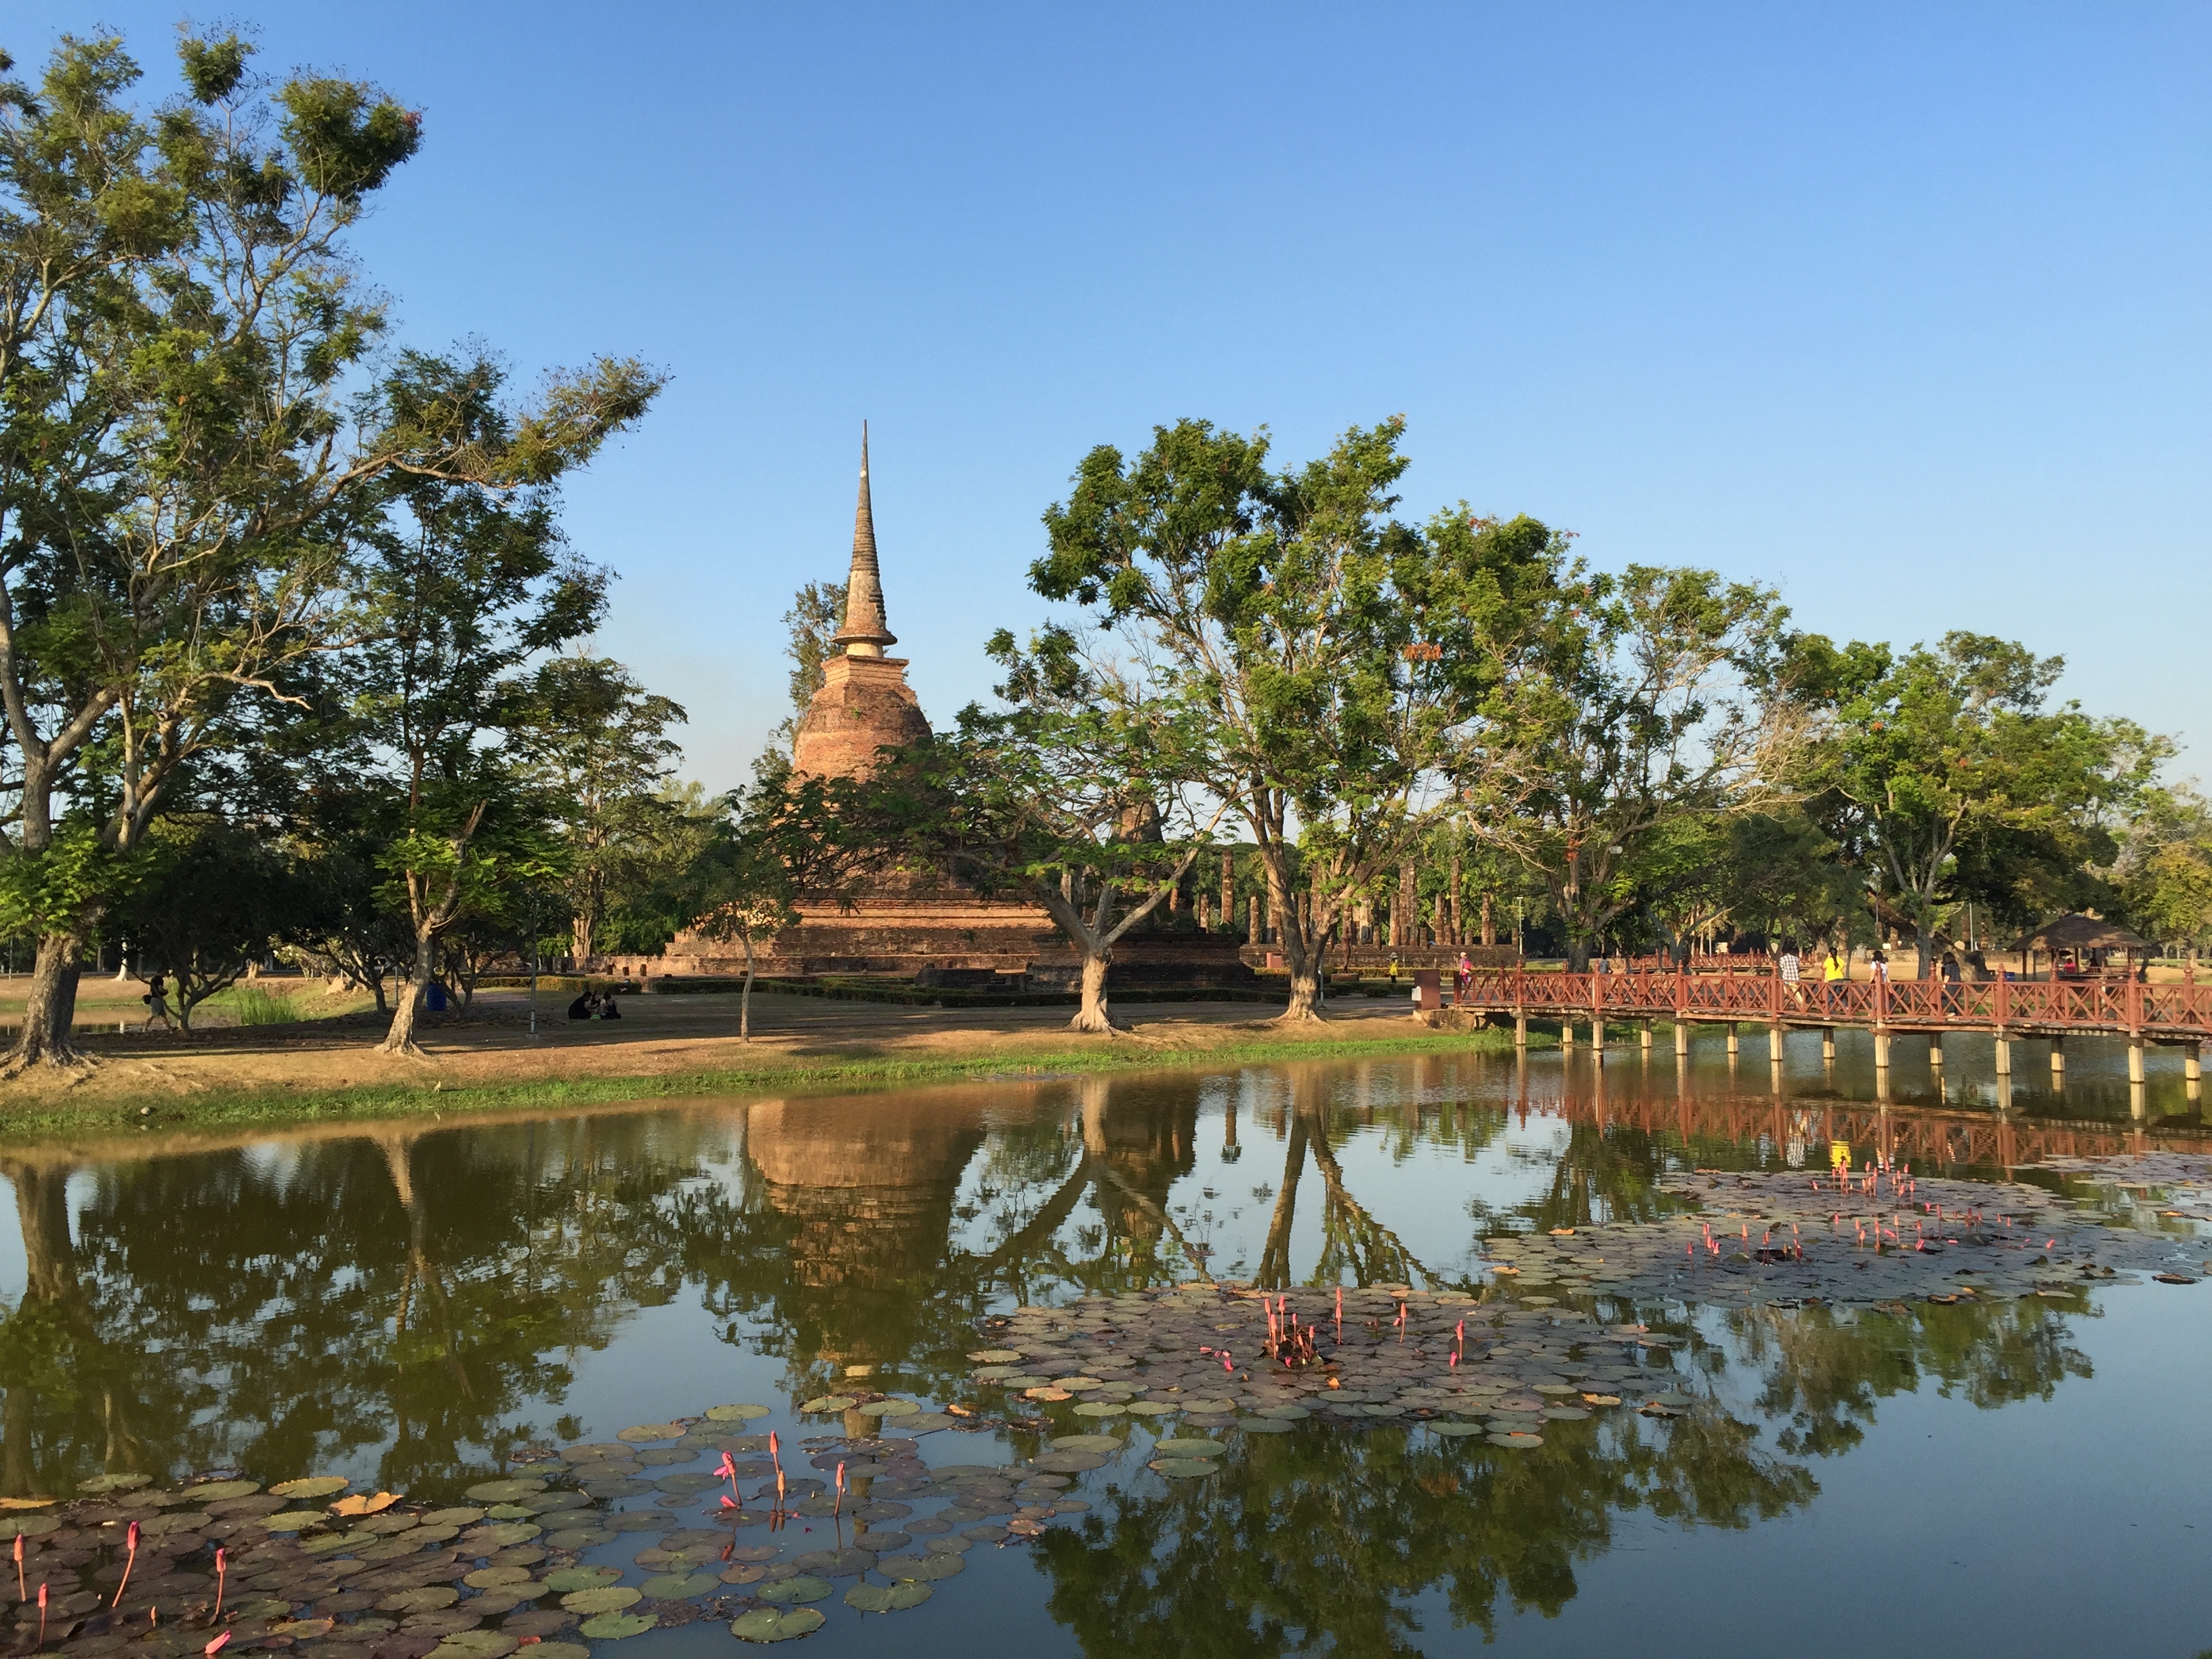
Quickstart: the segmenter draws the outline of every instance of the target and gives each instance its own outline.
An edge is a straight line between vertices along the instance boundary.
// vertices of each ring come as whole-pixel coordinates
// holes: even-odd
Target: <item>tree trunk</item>
[[[421,1051],[413,1038],[417,1013],[431,977],[435,937],[426,930],[417,936],[413,970],[406,982],[405,993],[398,1002],[387,1035],[380,1047],[380,1053],[420,1056]]]
[[[1931,932],[1923,918],[1915,918],[1917,978],[1924,981],[1931,977],[1933,959],[1933,939]]]
[[[1492,895],[1486,891],[1481,896],[1480,942],[1486,946],[1494,946],[1497,943],[1497,930]]]
[[[1567,943],[1566,971],[1582,974],[1589,970],[1591,957],[1591,941],[1584,935],[1571,933]]]
[[[741,1041],[750,1042],[750,1000],[755,977],[755,965],[752,943],[748,931],[743,937],[745,958],[745,977],[741,993],[740,1033]]]
[[[23,1027],[1,1071],[11,1077],[34,1065],[69,1067],[88,1063],[88,1058],[75,1048],[72,1039],[72,1024],[82,966],[82,939],[75,933],[55,933],[40,936],[27,996]]]
[[[1107,978],[1111,959],[1110,949],[1087,950],[1081,963],[1080,979],[1081,1005],[1069,1024],[1070,1030],[1093,1034],[1110,1034],[1116,1029],[1111,1017],[1107,988]]]

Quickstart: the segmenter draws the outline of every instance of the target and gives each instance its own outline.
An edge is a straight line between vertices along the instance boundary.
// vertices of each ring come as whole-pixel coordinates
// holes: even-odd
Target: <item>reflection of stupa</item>
[[[1026,902],[981,897],[952,884],[892,878],[858,893],[800,895],[800,921],[757,955],[758,972],[781,976],[842,974],[915,975],[946,969],[1019,975],[1034,970],[1054,984],[1073,979],[1079,957],[1043,909]],[[879,750],[927,741],[931,727],[905,678],[906,660],[884,654],[897,641],[888,627],[873,520],[866,434],[865,427],[845,617],[816,692],[795,733],[793,771],[804,776],[866,779],[876,767]],[[1134,978],[1183,982],[1247,981],[1234,940],[1220,934],[1153,939],[1139,935],[1116,947],[1117,986]],[[743,974],[742,947],[679,934],[659,959],[623,958],[619,966],[649,975]]]

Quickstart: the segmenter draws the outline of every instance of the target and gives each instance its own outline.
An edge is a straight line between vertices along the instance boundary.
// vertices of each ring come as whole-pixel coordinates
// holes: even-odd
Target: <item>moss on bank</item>
[[[797,1089],[807,1091],[1185,1069],[1239,1065],[1511,1051],[1510,1030],[1480,1029],[1468,1032],[1429,1031],[1397,1036],[1259,1040],[1247,1030],[1224,1030],[1217,1042],[1184,1036],[1172,1046],[1133,1040],[1042,1050],[1015,1041],[997,1040],[976,1053],[913,1057],[866,1052],[866,1044],[842,1055],[763,1056],[760,1064],[623,1075],[535,1078],[460,1085],[375,1083],[315,1090],[284,1085],[188,1094],[151,1093],[12,1102],[0,1088],[0,1135],[15,1141],[81,1137],[89,1133],[158,1125],[162,1129],[307,1125],[565,1110],[617,1103]],[[1552,1046],[1552,1038],[1531,1032],[1532,1046]]]

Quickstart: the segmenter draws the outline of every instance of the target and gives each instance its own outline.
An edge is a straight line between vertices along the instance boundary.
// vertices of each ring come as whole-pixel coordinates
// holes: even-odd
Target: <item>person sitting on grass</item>
[[[615,994],[611,990],[600,999],[599,1018],[603,1020],[617,1020],[623,1018],[619,1009]]]
[[[593,1018],[596,1011],[597,997],[587,988],[568,1007],[568,1018],[573,1020],[587,1020]]]

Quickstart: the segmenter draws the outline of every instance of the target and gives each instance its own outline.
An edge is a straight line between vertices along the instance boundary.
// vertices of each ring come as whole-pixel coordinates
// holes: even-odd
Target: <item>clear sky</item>
[[[887,608],[927,708],[940,721],[990,685],[980,641],[1042,614],[1023,584],[1044,509],[1093,443],[1142,444],[1152,425],[1187,415],[1273,431],[1281,460],[1306,459],[1348,423],[1408,416],[1408,515],[1455,501],[1571,527],[1595,562],[1695,562],[1779,585],[1804,627],[1903,643],[1960,627],[2008,635],[2069,659],[2068,694],[2197,742],[2183,769],[2211,771],[2212,692],[2201,659],[2212,502],[2212,6],[2199,4],[1011,5],[396,3],[350,7],[233,0],[219,14],[257,25],[269,69],[308,64],[373,77],[423,113],[425,140],[357,240],[411,341],[485,337],[525,372],[605,351],[641,355],[675,377],[649,421],[571,490],[574,539],[623,575],[602,646],[690,707],[689,770],[714,788],[736,784],[785,708],[781,616],[799,582],[844,571],[861,417],[870,419]],[[50,0],[0,9],[0,43],[33,69],[58,31],[121,27],[166,92],[174,3]]]

